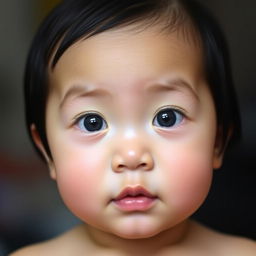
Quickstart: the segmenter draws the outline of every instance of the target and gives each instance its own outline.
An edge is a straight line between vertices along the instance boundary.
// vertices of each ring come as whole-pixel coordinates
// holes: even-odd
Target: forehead
[[[181,76],[185,79],[196,81],[204,76],[203,71],[202,55],[201,46],[199,40],[195,40],[196,36],[188,33],[181,29],[168,33],[167,31],[163,32],[159,26],[152,27],[139,30],[134,30],[130,27],[107,31],[87,39],[83,39],[77,42],[67,49],[54,68],[50,73],[50,89],[65,94],[66,90],[75,83],[78,84],[83,83],[96,84],[100,87],[113,86],[117,89],[130,83],[136,82],[142,84],[143,82],[152,81],[170,76]]]

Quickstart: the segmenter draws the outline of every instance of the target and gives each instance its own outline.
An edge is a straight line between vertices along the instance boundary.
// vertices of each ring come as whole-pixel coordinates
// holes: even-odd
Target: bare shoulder
[[[196,234],[196,239],[202,243],[199,243],[203,246],[206,251],[210,251],[214,252],[214,255],[227,256],[225,255],[240,256],[256,256],[256,241],[246,238],[225,234],[209,228],[197,223],[193,222],[192,224],[193,230]]]
[[[24,247],[10,254],[9,256],[39,256],[52,255],[56,256],[75,255],[77,252],[79,256],[79,251],[84,251],[86,243],[86,239],[84,239],[83,229],[81,227],[77,227],[59,236],[49,240],[39,243]],[[87,252],[90,248],[90,246],[87,246]]]
[[[12,253],[8,256],[32,256],[39,255],[37,256],[45,255],[49,255],[50,250],[51,251],[48,245],[48,242],[44,242],[42,243],[35,244],[33,245],[27,246]]]
[[[240,237],[231,236],[227,236],[226,242],[227,240],[227,246],[226,251],[231,254],[235,256],[255,256],[256,254],[256,241],[251,240],[251,239]]]
[[[42,242],[30,245],[22,248],[10,254],[9,256],[36,256],[55,255],[61,255],[61,252],[64,246],[64,242],[62,234],[61,236]]]

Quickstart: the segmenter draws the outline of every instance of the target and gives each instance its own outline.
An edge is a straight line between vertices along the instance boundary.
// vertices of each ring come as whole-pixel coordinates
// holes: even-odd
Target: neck
[[[185,221],[181,223],[152,237],[147,238],[135,239],[128,239],[122,238],[112,234],[96,229],[92,227],[86,227],[89,237],[90,235],[91,240],[95,246],[102,249],[106,249],[120,252],[120,255],[156,255],[166,249],[170,250],[172,248],[174,249],[180,247],[185,241],[188,233],[189,227],[189,221]]]

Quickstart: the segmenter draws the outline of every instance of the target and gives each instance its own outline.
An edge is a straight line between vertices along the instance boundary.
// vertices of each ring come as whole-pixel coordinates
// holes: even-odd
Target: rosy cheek
[[[183,154],[176,154],[175,157],[169,157],[165,164],[168,168],[166,170],[164,177],[164,186],[166,189],[168,197],[167,198],[168,203],[180,212],[180,215],[189,213],[195,211],[201,204],[205,198],[208,193],[210,187],[212,176],[212,170],[210,162],[210,159],[206,160],[208,156],[203,156],[196,153],[191,152],[187,152],[186,156]]]
[[[100,211],[99,206],[100,204],[94,202],[100,201],[99,193],[101,185],[100,183],[102,176],[102,170],[104,170],[102,163],[98,158],[96,160],[95,156],[94,151],[86,152],[83,149],[83,153],[74,150],[72,154],[63,154],[61,158],[66,160],[55,161],[57,173],[57,182],[59,190],[63,200],[68,207],[74,214],[78,216],[82,219],[87,219],[92,217],[96,213]],[[96,155],[99,156],[99,150]]]

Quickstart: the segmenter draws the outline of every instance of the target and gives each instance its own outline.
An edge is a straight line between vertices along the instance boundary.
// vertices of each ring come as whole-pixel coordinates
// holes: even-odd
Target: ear
[[[234,129],[230,128],[227,135],[228,138],[226,139],[223,138],[223,133],[221,127],[218,127],[216,137],[214,149],[213,164],[213,169],[218,169],[222,166],[224,154],[226,150],[226,148],[233,132],[233,130]],[[225,143],[224,145],[222,144]]]
[[[34,123],[30,127],[32,137],[34,142],[40,151],[43,155],[47,163],[50,173],[51,178],[55,180],[56,178],[56,171],[54,163],[48,155],[44,147],[38,132]]]

